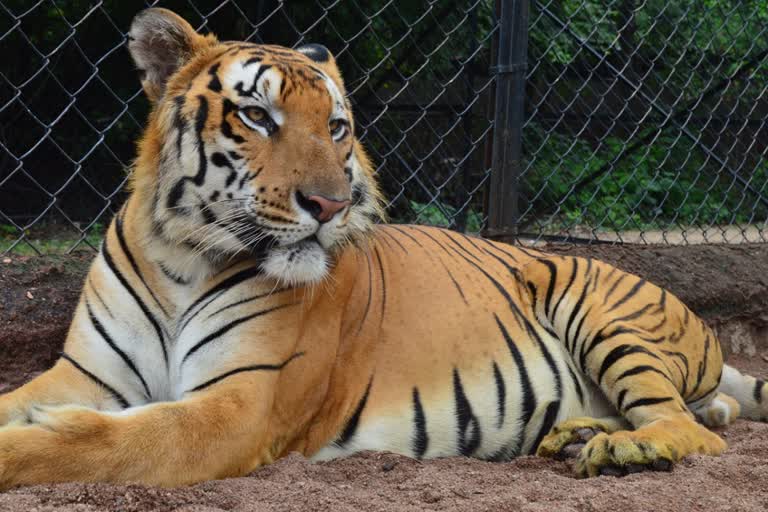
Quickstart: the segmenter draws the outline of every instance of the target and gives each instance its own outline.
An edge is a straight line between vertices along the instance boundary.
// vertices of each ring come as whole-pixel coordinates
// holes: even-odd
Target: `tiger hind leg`
[[[748,419],[757,421],[768,422],[768,384],[764,381],[748,375],[742,374],[739,370],[724,364],[720,385],[718,389],[722,394],[732,397],[737,402],[741,410],[739,416]]]
[[[586,350],[583,367],[584,371],[601,390],[617,411],[636,430],[622,430],[598,433],[586,443],[576,459],[574,469],[578,477],[605,475],[620,475],[643,470],[669,470],[674,463],[691,454],[720,455],[727,445],[720,437],[696,421],[679,391],[664,354],[650,344],[640,345],[631,331],[627,330],[605,339],[594,342]],[[713,358],[709,371],[703,377],[701,387],[705,390],[720,372]]]
[[[718,393],[711,400],[700,406],[690,406],[693,413],[700,422],[709,427],[720,427],[729,425],[740,415],[741,407],[738,401],[732,397],[723,393]]]

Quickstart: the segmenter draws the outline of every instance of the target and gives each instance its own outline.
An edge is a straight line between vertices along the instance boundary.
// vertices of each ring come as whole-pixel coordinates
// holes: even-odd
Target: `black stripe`
[[[197,137],[197,147],[199,159],[198,166],[198,171],[193,180],[197,186],[202,186],[205,180],[205,176],[207,172],[207,158],[205,152],[205,145],[202,133],[205,127],[205,124],[208,118],[208,102],[206,96],[198,95],[199,105],[195,120],[195,129]]]
[[[369,312],[372,299],[372,271],[370,259],[370,255],[366,250],[365,254],[365,258],[367,266],[368,280],[368,292],[366,306],[360,323],[357,332],[358,336],[360,334],[367,318]]]
[[[713,393],[716,392],[720,385],[720,381],[722,377],[722,373],[718,376],[717,380],[714,385],[709,388],[706,392],[701,394],[700,397],[694,400],[690,401],[691,402],[695,402],[703,400]]]
[[[166,198],[166,208],[173,211],[176,214],[186,215],[190,213],[186,206],[182,207],[178,207],[178,204],[184,193],[186,182],[192,180],[188,177],[182,177],[172,186]]]
[[[282,363],[274,365],[266,364],[246,366],[231,370],[209,380],[186,392],[196,392],[215,384],[233,375],[246,372],[259,371],[280,371],[289,363],[293,360],[304,355],[304,352],[299,352],[294,354]]]
[[[673,397],[655,397],[651,398],[645,398],[639,399],[629,403],[624,409],[623,412],[625,414],[630,410],[636,407],[647,406],[673,401]]]
[[[133,360],[121,349],[117,345],[114,341],[108,334],[103,326],[94,313],[89,302],[86,300],[85,302],[90,321],[95,329],[102,339],[123,361],[128,367],[137,377],[140,381],[145,391],[145,397],[149,400],[151,400],[151,393],[147,384],[144,378],[136,366]]]
[[[622,272],[622,274],[613,284],[606,294],[603,300],[603,305],[606,305],[608,300],[621,282],[629,275]],[[613,274],[613,270],[606,278],[606,279]]]
[[[531,454],[535,453],[544,436],[548,434],[552,429],[559,413],[561,402],[558,400],[548,404],[542,424],[542,425],[529,452]]]
[[[499,430],[503,426],[505,418],[506,394],[505,382],[504,381],[503,376],[496,362],[494,360],[493,365],[494,376],[497,392],[497,410],[498,414],[497,427]]]
[[[662,360],[657,355],[642,346],[634,345],[619,345],[611,350],[605,357],[598,373],[596,383],[600,385],[605,374],[614,364],[624,357],[635,354],[642,354],[650,356],[658,360]]]
[[[237,174],[232,164],[225,154],[220,152],[214,152],[211,156],[211,163],[217,167],[226,168],[230,170],[229,174],[226,179],[225,183],[225,187],[227,188],[232,185],[236,178],[237,178]]]
[[[413,450],[415,458],[421,459],[427,450],[429,441],[426,429],[426,421],[423,406],[422,406],[418,389],[414,386],[412,395],[413,399],[414,417],[414,423],[415,433],[413,441]]]
[[[765,382],[764,381],[760,379],[756,379],[755,384],[753,391],[753,396],[756,402],[758,403],[762,403],[762,389],[765,384]]]
[[[232,140],[236,143],[245,143],[245,138],[233,132],[232,126],[227,119],[227,115],[231,112],[236,111],[237,107],[231,100],[224,98],[222,102],[222,113],[220,130],[222,135]]]
[[[418,240],[405,230],[398,227],[398,226],[393,225],[389,225],[387,226],[399,232],[410,239],[417,245],[423,248],[423,246]],[[411,229],[415,229],[412,226]]]
[[[481,238],[476,239],[484,243],[490,247],[501,252],[512,259],[515,263],[519,260],[512,253],[504,249],[498,244],[492,243],[491,241]]]
[[[582,348],[580,354],[580,366],[585,372],[586,366],[586,359],[595,348],[607,340],[623,334],[634,334],[637,332],[632,329],[623,327],[618,327],[609,334],[604,334],[602,329],[596,334],[588,348],[586,348],[586,341],[582,344]]]
[[[107,391],[118,404],[124,409],[131,407],[130,403],[118,392],[113,388],[97,377],[92,373],[83,367],[69,355],[63,352],[61,354],[61,358],[67,361],[86,376],[93,381],[93,382]]]
[[[575,356],[578,343],[581,336],[581,331],[584,325],[587,318],[593,309],[591,304],[584,314],[576,327],[576,331],[573,337],[573,343],[571,349],[571,355]],[[586,338],[581,346],[583,347],[586,342]],[[582,372],[584,369],[582,366]]]
[[[555,264],[550,261],[542,259],[536,260],[548,268],[550,276],[545,298],[545,313],[548,318],[551,318],[551,303],[555,284],[557,276],[557,270]]]
[[[585,281],[582,287],[582,291],[575,305],[572,310],[567,322],[565,333],[564,332],[566,346],[572,354],[574,350],[578,339],[575,335],[571,343],[568,337],[575,318],[581,310],[589,288],[589,284],[586,280],[590,272],[592,260],[588,260],[585,276]]]
[[[211,302],[217,298],[222,293],[226,290],[235,286],[247,280],[261,275],[261,271],[257,265],[253,267],[249,267],[230,276],[208,290],[195,300],[180,317],[181,319],[179,332],[183,331],[190,321]],[[208,299],[208,302],[192,315],[187,317],[196,307]]]
[[[662,353],[668,356],[676,357],[681,360],[685,368],[684,372],[678,363],[677,360],[673,359],[672,360],[680,372],[681,375],[682,389],[680,392],[681,396],[687,396],[687,384],[689,377],[689,365],[687,357],[683,354],[679,352],[673,351],[662,350]]]
[[[441,264],[448,275],[454,286],[460,295],[464,303],[468,305],[468,303],[464,293],[462,289],[455,278],[450,270],[443,260],[438,256],[434,256]],[[423,247],[416,239],[406,232],[403,231],[394,226],[388,226],[393,228],[412,239],[418,245],[423,248]],[[446,248],[436,240],[434,238],[430,237],[439,246],[446,252],[447,252]]]
[[[691,397],[696,394],[702,382],[703,378],[706,373],[708,362],[708,356],[709,350],[711,343],[711,338],[708,334],[705,339],[704,350],[702,359],[699,363],[696,382],[694,386],[691,390],[689,396]]]
[[[168,312],[163,306],[153,291],[148,285],[142,273],[141,273],[137,263],[133,255],[129,249],[124,233],[123,226],[123,219],[126,209],[123,209],[116,217],[115,222],[116,232],[120,247],[127,259],[133,271],[164,315],[168,317]]]
[[[255,295],[235,302],[224,306],[213,312],[206,317],[206,320],[228,309],[266,297],[267,297],[287,291],[293,289],[289,287],[279,288],[279,289],[268,292]]]
[[[386,292],[386,283],[383,265],[378,248],[374,246],[374,251],[377,260],[380,273],[381,283],[382,302],[381,306],[380,321],[379,320],[380,326],[383,322],[385,313],[387,293]]]
[[[177,159],[181,159],[183,136],[187,128],[187,120],[183,117],[182,112],[185,102],[185,96],[182,95],[174,97],[174,103],[176,107],[176,110],[174,114],[174,126],[177,131],[176,145],[177,153]]]
[[[453,232],[443,229],[438,229],[441,233],[445,235],[453,244],[464,252],[471,257],[479,262],[483,261],[475,254],[470,251],[457,241],[451,235]]]
[[[362,412],[365,408],[369,395],[372,384],[373,376],[372,374],[363,395],[359,401],[352,415],[348,420],[341,434],[335,443],[338,447],[343,447],[355,434],[357,430]]]
[[[165,364],[168,365],[168,358],[167,349],[165,343],[165,339],[160,325],[157,320],[151,313],[148,308],[117,268],[109,250],[108,237],[105,237],[102,246],[102,254],[107,265],[118,280],[137,304],[154,329],[161,347]]]
[[[494,312],[494,317],[504,339],[516,364],[519,375],[522,398],[522,415],[521,420],[523,427],[517,448],[513,452],[519,454],[525,435],[525,431],[535,410],[537,403],[536,397],[529,378],[524,359],[505,327],[496,314]]]
[[[632,313],[628,314],[624,316],[613,319],[604,326],[604,328],[612,325],[617,323],[629,321],[636,319],[643,315],[651,308],[655,306],[654,304],[646,304],[646,305]],[[666,322],[666,319],[662,320]]]
[[[565,298],[574,282],[578,271],[578,259],[572,257],[573,268],[567,284],[554,307],[554,309],[550,318],[553,324],[558,310],[563,299]],[[571,318],[572,318],[576,309],[572,310]],[[568,329],[566,329],[565,334],[567,338]]]
[[[653,372],[657,373],[662,376],[669,381],[672,382],[670,377],[665,373],[659,369],[655,367],[648,365],[639,365],[630,369],[629,369],[624,372],[616,379],[614,383],[615,383],[625,378],[649,372]]]
[[[208,73],[211,77],[211,80],[210,80],[207,88],[214,92],[221,92],[222,88],[222,85],[217,74],[218,70],[220,66],[220,62],[218,62],[209,69]]]
[[[471,456],[480,445],[481,439],[481,432],[478,420],[473,413],[471,405],[464,391],[458,369],[454,368],[453,373],[453,378],[455,402],[457,422],[457,443],[460,455]]]
[[[644,279],[639,279],[639,281],[618,301],[605,313],[611,312],[628,301],[637,294],[642,287],[647,283]]]
[[[584,391],[581,383],[576,374],[569,364],[566,363],[569,373],[573,382],[578,395],[579,401],[582,406],[584,405]]]
[[[265,64],[260,66],[255,76],[251,86],[248,90],[245,90],[243,86],[243,82],[239,82],[235,85],[235,89],[241,97],[252,96],[254,92],[258,93],[257,89],[259,80],[265,71],[273,67],[272,65]],[[260,61],[261,59],[257,58],[253,58],[246,61],[246,65],[255,63]]]
[[[90,284],[90,289],[95,295],[101,305],[105,310],[111,318],[115,318],[111,310],[100,294],[98,290],[94,285],[92,281],[89,276],[88,280],[88,284]]]
[[[299,303],[288,303],[276,306],[241,317],[228,323],[209,335],[205,337],[193,346],[185,355],[182,360],[182,364],[197,351],[202,347],[209,343],[214,341],[234,328],[253,319],[270,313],[280,309],[298,304]]]
[[[163,274],[170,280],[177,284],[185,286],[189,284],[189,282],[183,278],[177,275],[172,271],[166,267],[166,265],[161,262],[159,266]]]
[[[617,397],[617,401],[616,406],[617,410],[621,412],[623,405],[623,403],[629,390],[625,388],[620,391]]]
[[[386,229],[381,229],[381,227],[378,231],[378,232],[386,236],[396,243],[404,252],[404,253],[408,254],[408,250],[407,249],[396,237],[389,233],[388,233]]]
[[[471,252],[462,245],[455,240],[449,235],[447,231],[441,229],[439,232],[445,236],[452,245],[454,245],[464,253],[471,257],[479,263],[482,263],[482,260],[476,255]],[[418,228],[415,228],[421,231],[439,245],[446,251],[445,247],[441,244],[433,237],[429,234]]]

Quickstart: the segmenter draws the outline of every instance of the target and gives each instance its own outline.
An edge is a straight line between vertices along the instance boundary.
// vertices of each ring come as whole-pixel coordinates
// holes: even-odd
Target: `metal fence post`
[[[525,119],[524,114],[525,86],[527,63],[529,0],[496,0],[496,12],[499,25],[498,36],[495,40],[496,60],[495,67],[491,69],[496,75],[495,93],[494,128],[492,143],[491,177],[489,181],[488,200],[488,220],[484,235],[490,237],[515,236],[519,214],[519,180],[522,167],[522,130]]]

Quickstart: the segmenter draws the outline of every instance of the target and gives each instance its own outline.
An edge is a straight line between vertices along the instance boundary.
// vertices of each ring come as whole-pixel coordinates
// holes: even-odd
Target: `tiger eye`
[[[249,107],[243,110],[245,114],[251,121],[256,122],[262,122],[266,117],[266,113],[262,108],[258,107]]]
[[[340,120],[336,119],[329,122],[329,128],[332,133],[336,132],[340,129],[342,124]]]

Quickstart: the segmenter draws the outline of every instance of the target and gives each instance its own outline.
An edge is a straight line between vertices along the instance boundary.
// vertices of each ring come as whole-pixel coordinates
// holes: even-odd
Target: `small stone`
[[[387,461],[381,467],[382,471],[387,472],[391,471],[397,466],[397,462],[393,461]]]
[[[26,297],[31,300],[31,299],[35,299],[34,298],[33,294],[29,291],[26,292]]]
[[[12,263],[12,259],[7,257],[2,260],[4,264],[8,264]]]

